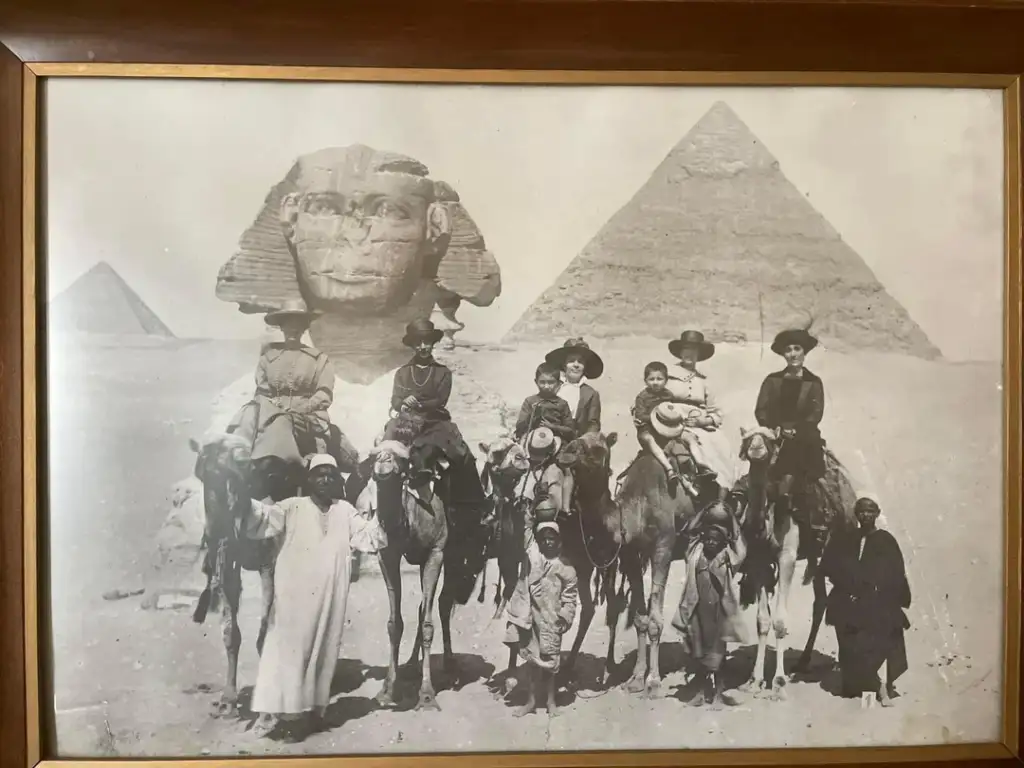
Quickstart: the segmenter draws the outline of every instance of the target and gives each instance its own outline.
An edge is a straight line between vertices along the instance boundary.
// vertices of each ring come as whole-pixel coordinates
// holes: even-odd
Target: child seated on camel
[[[535,374],[535,382],[538,391],[524,400],[516,425],[515,436],[518,441],[536,428],[545,427],[562,441],[570,441],[576,438],[575,420],[567,402],[556,394],[560,382],[561,374],[558,368],[544,361],[537,368]]]
[[[682,410],[673,400],[673,395],[666,387],[668,379],[667,366],[660,362],[651,362],[644,369],[645,388],[637,395],[631,412],[640,445],[660,463],[667,473],[670,490],[678,483],[695,498],[698,494],[691,479],[680,472],[685,467],[696,472],[689,441],[694,437],[685,430],[685,416]]]
[[[530,714],[536,709],[538,690],[543,690],[549,717],[556,714],[555,691],[555,676],[559,668],[563,637],[572,625],[575,617],[578,594],[577,576],[573,567],[561,553],[561,538],[559,524],[550,520],[537,523],[535,536],[527,550],[528,568],[526,577],[518,582],[508,610],[510,635],[504,641],[511,649],[518,649],[520,657],[526,662],[525,682],[528,699],[516,712],[516,717]]]

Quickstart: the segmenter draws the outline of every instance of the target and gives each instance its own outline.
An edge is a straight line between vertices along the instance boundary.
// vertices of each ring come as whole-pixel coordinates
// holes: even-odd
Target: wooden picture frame
[[[1006,145],[1005,412],[1006,605],[1004,723],[1000,743],[858,749],[800,749],[747,751],[625,752],[373,756],[329,759],[353,767],[421,765],[560,766],[714,764],[930,763],[951,760],[974,766],[1020,762],[1021,706],[1021,374],[1022,79],[1024,65],[1024,3],[1010,1],[907,0],[903,2],[691,2],[684,0],[452,1],[433,6],[405,1],[358,6],[316,1],[290,11],[285,4],[216,4],[195,0],[172,4],[133,4],[104,0],[87,8],[70,0],[36,0],[0,9],[0,328],[0,717],[0,765],[20,768],[61,763],[98,766],[114,762],[51,760],[41,731],[40,566],[45,525],[39,506],[45,488],[43,413],[37,396],[44,371],[38,325],[37,284],[42,236],[39,87],[44,78],[62,76],[163,77],[502,83],[769,85],[860,85],[982,87],[1003,89]],[[267,766],[327,764],[328,758],[252,760]],[[147,765],[215,766],[224,760],[139,760]]]

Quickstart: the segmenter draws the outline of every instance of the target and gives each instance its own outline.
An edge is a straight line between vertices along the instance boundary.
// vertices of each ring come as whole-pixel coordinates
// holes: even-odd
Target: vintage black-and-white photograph
[[[1001,726],[1004,606],[1003,411],[1004,161],[1002,92],[971,89],[453,85],[51,78],[45,86],[43,295],[46,351],[48,628],[52,636],[51,703],[57,753],[66,757],[432,753],[917,745],[998,740]]]

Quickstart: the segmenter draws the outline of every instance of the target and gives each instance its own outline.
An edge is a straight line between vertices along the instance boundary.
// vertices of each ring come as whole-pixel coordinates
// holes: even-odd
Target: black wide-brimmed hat
[[[405,335],[402,340],[404,345],[412,347],[423,341],[427,341],[428,343],[435,344],[443,338],[443,332],[437,329],[430,320],[425,318],[414,320],[407,325]]]
[[[269,312],[265,316],[265,321],[268,325],[279,326],[284,322],[292,319],[304,321],[308,325],[319,313],[310,309],[302,299],[288,300],[280,307]]]
[[[771,346],[771,350],[777,354],[784,356],[785,348],[790,345],[799,345],[803,349],[805,353],[809,352],[817,346],[818,340],[807,331],[803,329],[787,329],[777,334]]]
[[[669,342],[668,349],[673,356],[680,358],[683,346],[695,346],[698,350],[698,361],[702,361],[708,359],[713,356],[715,352],[715,345],[706,341],[702,332],[694,330],[686,330],[681,333],[680,337]]]
[[[544,360],[562,371],[569,356],[575,354],[582,356],[584,361],[584,375],[589,379],[596,379],[602,375],[604,368],[603,361],[597,353],[592,350],[587,342],[581,338],[570,338],[562,346],[548,353]]]

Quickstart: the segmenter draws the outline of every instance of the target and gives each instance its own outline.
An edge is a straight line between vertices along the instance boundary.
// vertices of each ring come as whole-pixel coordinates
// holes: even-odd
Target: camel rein
[[[575,504],[580,527],[581,537],[584,546],[584,550],[589,562],[595,570],[604,571],[615,563],[619,556],[624,538],[624,519],[621,504],[615,501],[613,501],[618,512],[619,522],[619,538],[613,556],[603,565],[599,565],[595,561],[587,542],[587,536],[585,528],[583,511],[579,504]],[[610,467],[606,467],[607,477],[611,475]]]

